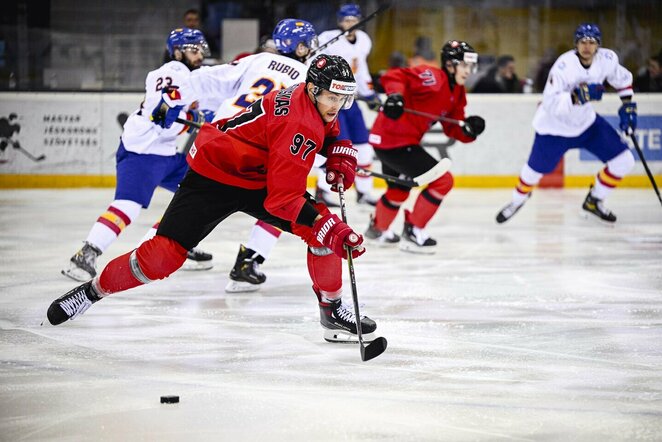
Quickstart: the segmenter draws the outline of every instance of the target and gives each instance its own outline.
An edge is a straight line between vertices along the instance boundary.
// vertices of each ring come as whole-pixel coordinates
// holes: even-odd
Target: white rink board
[[[1,93],[0,98],[0,118],[5,118],[11,113],[17,113],[21,131],[15,135],[22,147],[36,156],[44,154],[47,158],[39,163],[33,161],[13,149],[6,149],[7,161],[0,163],[0,174],[47,175],[51,174],[88,175],[114,175],[115,166],[114,155],[122,131],[116,117],[123,112],[129,114],[137,109],[142,99],[142,94],[84,93]],[[486,131],[476,142],[469,144],[456,143],[447,150],[453,162],[453,174],[460,176],[516,176],[527,159],[534,136],[531,121],[541,95],[468,95],[467,115],[480,115],[486,119]],[[599,163],[594,161],[580,161],[576,149],[565,156],[566,175],[592,175],[599,169]],[[636,98],[640,115],[662,115],[662,96],[653,94],[638,94]],[[595,106],[604,117],[616,116],[620,101],[613,93]],[[424,143],[448,139],[441,133],[434,131],[424,138]],[[655,175],[662,174],[662,161],[648,161]],[[376,114],[361,104],[367,122],[371,126]],[[643,166],[638,162],[632,175],[644,175]],[[659,146],[659,130],[652,139]],[[189,135],[182,135],[180,145]]]

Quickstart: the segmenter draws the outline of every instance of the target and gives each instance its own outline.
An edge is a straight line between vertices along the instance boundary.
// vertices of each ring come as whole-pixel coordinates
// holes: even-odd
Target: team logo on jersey
[[[333,79],[330,85],[329,91],[341,94],[348,95],[352,95],[356,91],[357,87],[356,83],[352,82],[346,82]]]
[[[194,143],[189,150],[189,156],[190,154],[191,158],[195,158],[195,156],[197,153],[197,149]]]

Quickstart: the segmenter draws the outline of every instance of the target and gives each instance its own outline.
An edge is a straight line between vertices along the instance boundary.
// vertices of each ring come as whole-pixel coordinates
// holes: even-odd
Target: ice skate
[[[324,190],[318,186],[315,193],[315,201],[319,203],[324,203],[327,207],[331,208],[335,208],[339,207],[339,203],[335,202],[332,198],[333,194],[329,192]]]
[[[357,190],[356,192],[357,196],[357,204],[360,206],[364,206],[375,207],[378,201],[378,200],[373,197],[368,193],[363,193]]]
[[[369,225],[367,229],[364,233],[364,237],[368,240],[380,246],[388,246],[397,244],[400,240],[399,236],[389,229],[389,230],[382,231],[376,228],[374,224],[374,218],[371,214]]]
[[[196,248],[193,248],[187,252],[187,258],[182,267],[183,270],[190,271],[208,270],[214,267],[212,261],[213,257],[212,255],[201,250]]]
[[[88,281],[89,280],[96,276],[96,260],[103,252],[88,242],[85,242],[83,247],[74,255],[70,259],[69,267],[60,271],[63,275],[80,282]]]
[[[324,339],[329,342],[358,343],[358,339],[356,322],[356,318],[353,310],[342,304],[340,299],[333,301],[323,301],[318,289],[313,287],[319,301],[320,315],[320,323],[324,330]],[[361,316],[362,337],[365,342],[370,342],[375,339],[376,323],[371,319],[365,316]]]
[[[422,254],[434,254],[436,250],[437,241],[430,237],[425,230],[414,226],[406,220],[409,218],[410,212],[405,210],[405,220],[400,243],[400,249],[407,252]]]
[[[503,223],[513,217],[521,208],[531,195],[531,193],[527,194],[527,199],[518,205],[512,202],[507,205],[497,214],[496,218],[496,222],[500,224]]]
[[[229,293],[248,292],[257,291],[266,280],[266,276],[259,270],[259,265],[264,262],[264,258],[252,249],[247,248],[243,245],[240,245],[239,252],[237,256],[235,264],[230,273],[230,280],[224,290]]]
[[[97,294],[92,287],[92,282],[89,281],[75,288],[53,301],[49,307],[47,313],[47,318],[51,325],[58,325],[69,320],[73,320],[78,316],[82,314],[94,303],[101,299]]]
[[[582,206],[583,211],[582,214],[587,218],[591,215],[597,218],[601,222],[611,225],[616,222],[617,218],[610,210],[604,207],[602,200],[596,198],[591,195],[592,185],[585,199]]]

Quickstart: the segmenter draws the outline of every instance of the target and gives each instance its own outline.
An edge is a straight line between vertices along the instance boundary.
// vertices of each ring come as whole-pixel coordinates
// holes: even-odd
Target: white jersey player
[[[497,223],[503,223],[514,215],[524,204],[543,175],[553,171],[565,152],[572,148],[584,148],[604,162],[606,166],[600,170],[582,206],[584,215],[596,217],[603,222],[612,223],[616,221],[616,216],[603,206],[603,201],[634,165],[634,158],[628,147],[606,120],[596,113],[590,102],[601,100],[604,89],[603,83],[607,81],[617,92],[623,102],[619,110],[620,129],[628,135],[636,128],[636,103],[632,102],[632,74],[620,64],[615,52],[601,47],[601,32],[595,24],[582,24],[574,32],[575,49],[563,54],[558,58],[550,71],[544,91],[542,104],[538,108],[533,120],[533,126],[536,132],[531,154],[520,175],[519,184],[513,192],[512,202],[503,208],[496,216]]]
[[[326,31],[319,35],[320,48],[329,43],[321,52],[331,55],[338,55],[347,60],[353,71],[358,87],[358,93],[368,104],[371,109],[378,110],[380,103],[373,89],[372,81],[367,62],[372,46],[371,38],[364,31],[355,29],[345,36],[341,36],[345,31],[359,23],[361,16],[360,7],[356,4],[345,4],[340,7],[337,13],[337,17],[339,29]],[[358,164],[360,168],[367,169],[371,168],[374,152],[368,141],[368,133],[363,116],[356,101],[351,108],[340,112],[339,118],[341,130],[340,139],[350,139],[359,152]],[[355,182],[358,202],[364,204],[375,205],[376,201],[371,195],[373,188],[373,177],[364,177],[357,175]],[[315,197],[331,207],[339,205],[331,199],[330,186],[326,183],[324,170],[320,169],[318,173],[318,188]]]
[[[86,281],[96,276],[96,259],[116,240],[123,230],[137,218],[142,208],[148,208],[156,187],[160,186],[174,192],[188,169],[185,154],[177,153],[176,136],[187,130],[187,126],[174,122],[178,117],[199,122],[206,117],[205,113],[192,108],[199,95],[191,83],[192,72],[200,68],[203,58],[208,52],[208,46],[201,31],[180,27],[171,32],[167,40],[168,51],[172,60],[147,75],[145,83],[145,97],[140,107],[125,122],[116,156],[117,181],[114,199],[105,212],[101,214],[92,227],[82,247],[70,260],[68,268],[61,271],[64,275],[79,281]],[[200,269],[211,269],[212,256],[193,249],[188,256],[193,263],[189,268]]]

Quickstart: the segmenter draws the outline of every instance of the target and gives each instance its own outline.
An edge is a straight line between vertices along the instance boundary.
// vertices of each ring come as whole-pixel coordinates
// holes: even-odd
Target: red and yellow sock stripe
[[[618,177],[614,175],[608,170],[608,166],[606,166],[598,173],[596,179],[602,184],[607,187],[611,188],[615,188],[619,184],[623,177]]]
[[[523,181],[521,177],[520,176],[519,181],[519,182],[516,188],[517,192],[518,192],[523,195],[529,194],[533,190],[535,186],[529,184]]]
[[[127,227],[131,223],[131,219],[124,213],[120,210],[110,205],[106,212],[100,216],[97,220],[97,222],[104,225],[113,231],[117,235],[119,236],[123,229]]]

